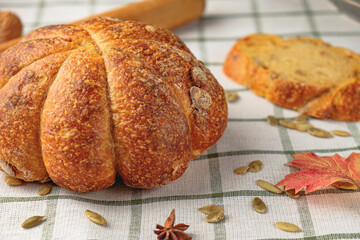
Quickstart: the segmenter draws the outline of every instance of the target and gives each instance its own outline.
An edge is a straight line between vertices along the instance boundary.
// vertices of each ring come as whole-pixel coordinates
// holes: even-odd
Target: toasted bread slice
[[[286,40],[278,36],[266,34],[254,34],[237,41],[226,58],[223,69],[226,75],[235,81],[248,87],[257,94],[280,106],[297,110],[308,115],[319,118],[327,118],[346,121],[360,121],[360,56],[349,50],[333,46],[318,39],[307,37],[301,37],[291,38]]]

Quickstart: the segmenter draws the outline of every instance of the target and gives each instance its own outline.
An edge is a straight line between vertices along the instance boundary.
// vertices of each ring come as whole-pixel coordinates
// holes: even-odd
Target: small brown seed
[[[247,166],[242,166],[240,167],[235,169],[234,172],[237,174],[242,175],[246,173],[248,171],[249,167]]]
[[[207,215],[205,218],[205,221],[211,223],[213,223],[218,222],[224,218],[224,211],[220,206],[214,205],[207,205],[205,206],[198,209],[198,210],[203,213]]]
[[[267,191],[278,194],[282,194],[284,192],[281,189],[266,181],[258,179],[256,183],[257,183],[257,185]]]
[[[279,124],[287,128],[295,129],[296,127],[295,123],[289,120],[279,120]]]
[[[311,127],[306,131],[310,134],[314,136],[324,138],[328,138],[332,137],[331,133],[325,130],[319,128],[313,127]]]
[[[334,187],[345,190],[357,190],[357,188],[355,184],[348,182],[336,182],[332,184]]]
[[[236,93],[238,92],[230,91],[226,91],[225,89],[225,97],[227,102],[233,102],[239,98],[238,94]]]
[[[260,160],[256,160],[254,161],[249,164],[249,168],[248,171],[253,172],[258,172],[262,169],[263,165],[263,164]]]
[[[275,116],[267,116],[267,122],[272,126],[277,126],[278,125],[278,121]]]
[[[18,186],[23,184],[24,182],[21,180],[17,178],[10,176],[5,176],[4,179],[7,185],[14,186]]]
[[[106,223],[106,221],[104,217],[103,217],[99,214],[95,212],[88,210],[86,210],[85,213],[88,219],[97,224],[101,225],[105,225]]]
[[[299,124],[307,122],[307,116],[303,114],[300,114],[300,115],[296,117],[294,122],[297,124]]]
[[[39,224],[44,221],[45,216],[34,216],[32,217],[31,217],[27,219],[23,222],[21,226],[26,229],[29,228],[31,228]]]
[[[267,209],[265,204],[260,198],[256,197],[255,197],[252,202],[252,206],[255,211],[259,213],[263,213],[262,214],[266,212],[266,208]]]
[[[303,230],[301,229],[296,225],[291,223],[285,222],[276,222],[276,227],[281,230],[289,232],[300,232]]]
[[[310,124],[306,123],[302,123],[300,124],[296,124],[295,127],[296,129],[302,132],[306,132],[310,127],[314,127]]]
[[[50,184],[43,184],[38,191],[37,194],[43,196],[41,195],[46,195],[50,193],[52,189],[52,185]]]
[[[347,137],[345,136],[350,136],[352,135],[348,132],[343,130],[332,130],[331,133],[335,135],[340,136]]]
[[[285,193],[290,197],[296,199],[300,197],[300,195],[295,193],[295,190],[293,189],[288,189],[290,190],[286,190]]]

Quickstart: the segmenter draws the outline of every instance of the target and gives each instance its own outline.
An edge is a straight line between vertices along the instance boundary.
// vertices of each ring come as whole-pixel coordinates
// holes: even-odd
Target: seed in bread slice
[[[320,40],[309,37],[299,37],[284,39],[278,36],[266,34],[254,34],[239,40],[230,51],[224,63],[224,73],[233,80],[248,87],[257,94],[280,106],[297,110],[305,114],[319,118],[327,118],[348,121],[360,121],[360,56],[349,50],[331,45]]]

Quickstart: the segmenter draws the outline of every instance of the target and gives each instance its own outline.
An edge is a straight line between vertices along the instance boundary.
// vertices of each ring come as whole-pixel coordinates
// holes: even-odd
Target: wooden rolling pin
[[[120,7],[119,8],[102,13],[93,15],[87,18],[72,22],[69,24],[78,24],[83,21],[97,17],[112,17],[124,20],[134,20],[159,26],[169,29],[173,29],[199,18],[202,14],[205,4],[204,0],[146,0],[134,3]],[[17,38],[1,44],[0,45],[0,53],[21,41],[21,38]]]

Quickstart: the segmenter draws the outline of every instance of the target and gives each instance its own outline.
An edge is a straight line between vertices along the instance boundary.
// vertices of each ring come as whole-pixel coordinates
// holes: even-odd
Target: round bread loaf
[[[276,35],[264,34],[254,34],[239,40],[230,51],[224,63],[224,73],[235,81],[248,87],[257,94],[264,97],[268,100],[283,107],[295,109],[302,113],[318,118],[327,118],[346,121],[360,121],[360,56],[347,49],[332,46],[319,39],[308,37],[299,37],[284,39]]]
[[[165,184],[180,177],[187,168],[190,160],[199,156],[213,145],[221,136],[227,124],[227,109],[223,89],[202,62],[197,60],[179,38],[165,29],[136,22],[105,18],[98,18],[87,21],[80,25],[55,25],[43,27],[32,32],[25,37],[22,42],[1,54],[0,59],[0,168],[9,174],[26,181],[46,181],[50,179],[63,188],[81,192],[88,192],[103,189],[113,184],[118,172],[126,185],[141,188],[151,188]]]

